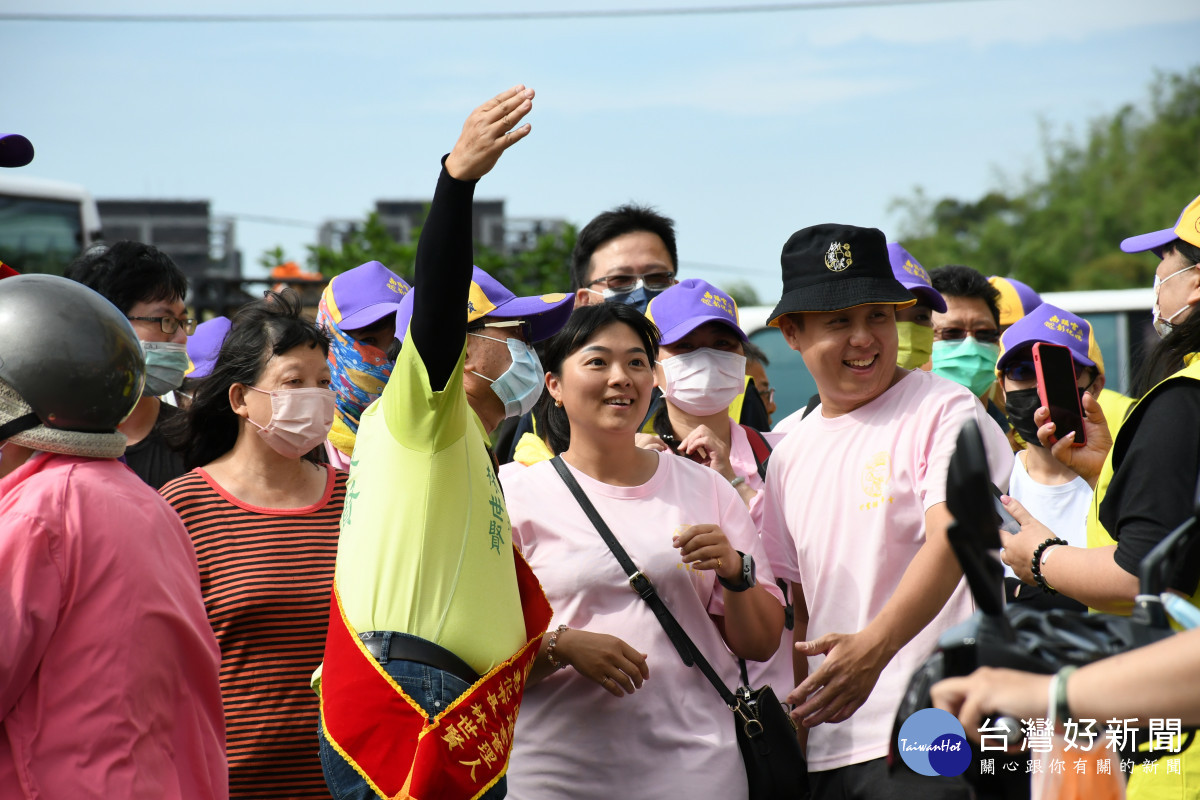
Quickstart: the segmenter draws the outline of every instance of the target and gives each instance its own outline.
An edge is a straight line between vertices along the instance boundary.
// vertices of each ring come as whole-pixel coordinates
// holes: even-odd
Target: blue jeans
[[[455,675],[424,664],[400,660],[391,659],[379,662],[390,677],[432,718],[469,689],[470,685]],[[320,758],[327,786],[335,800],[374,800],[378,797],[364,780],[328,742],[319,725],[318,732]],[[502,776],[483,796],[479,800],[501,800],[507,795],[506,777]],[[407,634],[392,633],[393,637]]]

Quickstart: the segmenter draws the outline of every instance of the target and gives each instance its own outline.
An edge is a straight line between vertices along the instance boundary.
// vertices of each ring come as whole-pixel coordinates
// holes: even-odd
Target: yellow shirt
[[[433,392],[415,340],[407,338],[382,396],[362,413],[347,488],[335,574],[346,618],[356,631],[386,630],[404,632],[432,641],[454,652],[481,675],[512,656],[527,641],[516,577],[509,519],[491,461],[482,424],[469,405],[462,383],[465,346],[443,391]]]

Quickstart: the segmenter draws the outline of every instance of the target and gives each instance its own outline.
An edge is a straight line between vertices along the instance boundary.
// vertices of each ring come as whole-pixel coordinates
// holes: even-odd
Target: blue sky
[[[449,150],[471,108],[520,81],[536,89],[532,135],[507,154],[476,191],[479,198],[504,198],[512,216],[562,217],[581,225],[600,211],[629,200],[649,203],[676,219],[682,273],[720,283],[737,277],[751,282],[768,304],[779,297],[778,252],[794,229],[821,222],[844,222],[895,230],[901,218],[889,205],[921,185],[929,195],[969,198],[1037,171],[1044,126],[1061,135],[1128,102],[1144,102],[1156,71],[1182,71],[1199,62],[1200,4],[1186,0],[968,0],[947,4],[758,14],[582,20],[400,23],[198,24],[0,22],[7,76],[0,83],[0,130],[23,132],[34,141],[38,157],[22,174],[84,183],[97,197],[211,199],[214,212],[263,215],[307,221],[364,216],[377,198],[426,198],[433,189],[440,155]],[[634,7],[632,3],[444,0],[435,6],[346,0],[338,4],[254,1],[176,4],[110,0],[104,12],[279,13],[527,10]],[[279,244],[299,258],[316,230],[241,221],[237,238],[250,271],[263,249]],[[54,0],[2,0],[0,13],[95,11],[97,4]],[[642,7],[707,5],[703,0],[648,0]]]

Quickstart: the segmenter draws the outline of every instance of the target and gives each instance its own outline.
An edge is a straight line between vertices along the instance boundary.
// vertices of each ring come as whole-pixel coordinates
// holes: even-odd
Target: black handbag
[[[744,686],[735,693],[730,691],[668,609],[651,582],[637,567],[603,520],[559,455],[550,461],[628,576],[631,587],[651,608],[685,665],[698,667],[734,714],[737,741],[746,769],[750,800],[806,800],[809,796],[806,761],[798,742],[796,726],[769,686],[754,690]]]

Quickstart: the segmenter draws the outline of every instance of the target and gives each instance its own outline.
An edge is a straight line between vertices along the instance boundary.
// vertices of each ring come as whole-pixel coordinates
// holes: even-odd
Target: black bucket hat
[[[891,268],[885,235],[877,229],[837,224],[821,224],[797,231],[787,241],[781,255],[783,294],[767,323],[777,328],[779,316],[796,312],[829,312],[867,304],[892,304],[902,307],[913,305],[917,300],[895,277]]]

